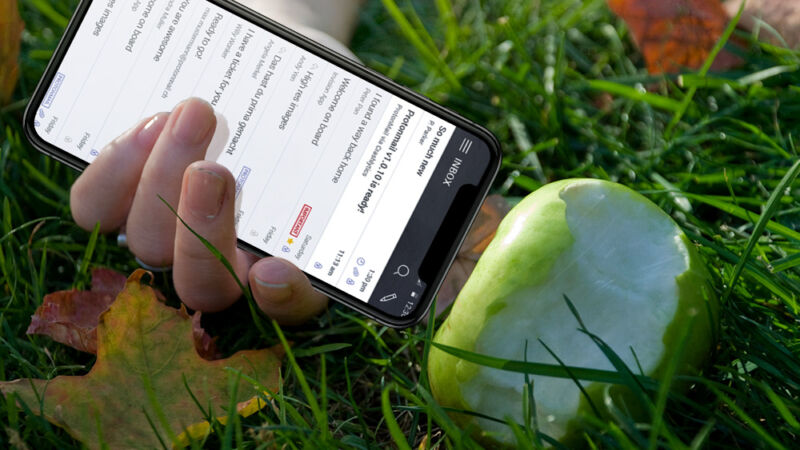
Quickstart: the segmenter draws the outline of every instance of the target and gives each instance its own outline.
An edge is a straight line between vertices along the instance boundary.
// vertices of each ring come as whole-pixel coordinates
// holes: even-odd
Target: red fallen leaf
[[[505,198],[499,195],[490,195],[485,201],[459,252],[453,265],[447,275],[437,296],[436,313],[438,317],[455,299],[474,269],[478,260],[495,235],[499,224],[511,208]]]
[[[97,268],[92,271],[92,283],[90,291],[61,291],[46,295],[41,306],[35,311],[26,334],[45,335],[58,342],[87,353],[97,354],[97,328],[101,314],[106,311],[125,286],[127,279],[124,275],[111,269]],[[204,358],[211,360],[220,358],[214,340],[200,326],[200,313],[193,317],[193,332],[198,353]],[[160,292],[155,291],[157,298],[164,302],[164,297]]]
[[[758,20],[762,20],[775,29],[785,41],[790,49],[796,49],[800,44],[800,0],[747,0],[740,23],[744,28],[751,29],[755,28]],[[743,0],[729,0],[724,3],[724,7],[732,18],[736,15]],[[781,41],[772,33],[761,27],[760,37],[775,45],[782,45]]]
[[[280,385],[280,361],[283,355],[283,347],[239,352],[224,360],[208,361],[198,356],[194,343],[192,323],[184,307],[178,310],[166,306],[158,300],[154,290],[140,281],[146,272],[138,269],[128,280],[124,289],[106,312],[102,314],[98,327],[97,360],[88,374],[81,376],[60,376],[50,380],[26,379],[0,383],[0,393],[6,396],[15,395],[18,402],[26,404],[30,411],[42,416],[91,448],[152,448],[170,446],[188,446],[190,437],[196,441],[204,438],[211,429],[206,417],[217,417],[222,423],[229,414],[228,405],[235,405],[235,411],[243,416],[251,415],[268,405],[264,398],[270,392],[277,392]]]
[[[27,334],[36,334],[49,336],[54,340],[84,352],[97,354],[97,339],[96,330],[100,315],[107,310],[118,294],[124,287],[126,280],[124,275],[109,269],[93,269],[92,274],[92,289],[88,291],[79,291],[75,290],[54,292],[45,296],[42,304],[34,313]]]
[[[0,4],[0,106],[7,104],[10,100],[14,90],[19,75],[18,58],[20,50],[21,37],[24,27],[24,23],[19,14],[17,0],[3,0]]]
[[[649,73],[676,73],[686,69],[699,69],[708,57],[710,52],[721,36],[729,21],[728,15],[719,0],[607,0],[609,7],[627,23],[632,32],[634,39],[644,56]],[[724,70],[740,64],[739,58],[723,49],[718,55],[712,66],[713,70]]]

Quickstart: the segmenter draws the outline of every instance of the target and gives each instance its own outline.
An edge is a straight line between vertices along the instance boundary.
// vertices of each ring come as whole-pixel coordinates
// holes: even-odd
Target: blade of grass
[[[761,219],[761,215],[730,203],[703,195],[693,194],[681,191],[681,195],[693,200],[699,201],[713,207],[732,215],[740,219],[750,221],[755,223]],[[800,242],[800,233],[788,227],[773,221],[767,221],[765,226],[767,230],[793,240]]]
[[[764,142],[777,152],[777,154],[787,159],[791,159],[793,157],[787,151],[771,138],[762,131],[762,130],[755,126],[742,120],[732,118],[728,118],[727,120],[747,130]]]
[[[539,436],[539,424],[534,389],[534,382],[527,372],[524,376],[524,383],[522,396],[523,400],[523,413],[525,432],[529,442],[533,442],[537,448],[544,448],[543,444]],[[528,341],[526,338],[524,350],[524,362],[527,362],[528,348]]]
[[[384,419],[391,436],[398,449],[403,450],[411,450],[411,448],[407,441],[405,435],[401,429],[393,413],[390,398],[390,392],[395,389],[399,389],[399,386],[393,383],[389,383],[381,392],[381,408]]]
[[[742,85],[747,85],[755,83],[786,73],[790,73],[798,70],[800,66],[796,65],[783,65],[781,66],[775,66],[749,74],[738,79],[737,82]]]
[[[429,64],[438,69],[452,87],[460,90],[461,86],[459,81],[445,61],[441,58],[436,49],[431,48],[425,44],[424,40],[413,26],[407,19],[394,0],[381,0],[384,6],[400,28],[402,32],[412,45]]]
[[[142,413],[145,417],[153,433],[156,437],[160,444],[163,450],[168,450],[166,444],[161,436],[161,434],[146,409],[142,408]],[[102,436],[99,423],[99,418],[95,421],[97,421],[98,427],[99,441],[103,442]]]
[[[177,442],[177,436],[172,429],[166,415],[153,386],[152,374],[146,371],[144,371],[141,376],[141,380],[146,393],[148,402],[157,420],[161,426],[162,431],[166,433],[168,440],[172,443]],[[159,441],[163,440],[160,435],[156,430]]]
[[[788,304],[792,306],[793,310],[797,310],[798,306],[796,300],[788,289],[778,284],[776,279],[766,272],[757,267],[752,262],[748,262],[744,265],[747,273],[778,297],[783,300]],[[711,249],[723,260],[735,265],[740,261],[740,257],[726,248],[718,244],[688,230],[683,231],[692,241],[696,241],[702,245]]]
[[[682,104],[676,100],[656,94],[650,93],[643,89],[638,89],[614,82],[603,80],[590,80],[588,83],[589,88],[596,90],[603,91],[615,95],[627,98],[634,101],[642,101],[656,108],[662,109],[676,113],[680,111]]]
[[[447,353],[469,362],[483,366],[518,373],[569,379],[577,378],[579,380],[613,384],[626,384],[629,378],[613,371],[566,366],[510,360],[477,353],[438,343],[432,342],[433,346]],[[633,375],[642,385],[651,388],[656,388],[657,382],[651,378],[637,375]]]
[[[444,24],[445,32],[445,41],[448,49],[452,51],[458,49],[459,25],[450,0],[435,0],[441,22]]]
[[[80,290],[83,289],[88,278],[88,270],[91,264],[92,257],[97,244],[98,236],[99,238],[100,222],[96,223],[87,243],[84,253],[81,259],[81,263],[77,275],[76,289]]]
[[[656,450],[659,446],[658,438],[663,434],[669,442],[669,447],[675,449],[683,446],[670,430],[665,423],[664,416],[667,406],[667,401],[679,366],[686,349],[690,333],[693,327],[695,321],[693,315],[682,328],[679,335],[677,348],[676,346],[661,377],[653,415],[653,419],[648,447],[649,450]]]
[[[48,2],[44,0],[31,0],[32,5],[43,15],[52,21],[56,25],[61,28],[65,28],[67,26],[69,19],[65,17],[60,13]]]
[[[321,404],[320,409],[321,413],[319,418],[323,422],[318,422],[317,426],[322,432],[322,437],[327,439],[330,428],[329,418],[327,413],[328,409],[328,385],[326,361],[326,356],[324,353],[320,355],[320,394]]]
[[[559,366],[563,367],[569,376],[578,388],[592,411],[597,417],[601,417],[601,413],[588,393],[583,385],[571,370],[555,352],[540,339],[539,340],[540,343],[551,356],[558,362]]]
[[[29,160],[23,160],[22,163],[30,176],[41,184],[55,195],[60,200],[68,198],[68,192],[65,188],[54,181],[49,177],[33,166]]]
[[[703,448],[706,448],[705,444],[710,434],[717,422],[713,418],[705,423],[701,429],[695,436],[692,440],[689,448],[692,450],[699,450]]]
[[[516,439],[516,449],[533,450],[534,446],[527,433],[510,417],[507,417],[506,425],[512,430],[512,433]]]
[[[230,261],[206,239],[194,230],[184,219],[179,216],[177,212],[160,194],[158,198],[164,203],[180,222],[184,226],[214,255],[216,259],[220,261],[238,285],[246,299],[255,325],[263,337],[270,337],[266,329],[263,325],[261,319],[262,315],[260,311],[257,307],[254,299],[248,287],[244,285],[237,275],[235,270]]]
[[[424,405],[426,414],[455,442],[456,448],[473,448],[474,444],[468,435],[459,433],[460,427],[455,424],[450,416],[446,414],[445,409],[440,406],[427,389],[419,387],[417,391],[421,400],[415,396],[411,395],[410,392],[405,396],[413,402],[420,405]],[[433,430],[432,428],[428,430],[428,435],[432,434]],[[399,392],[403,394],[403,389]]]
[[[741,18],[746,2],[742,2],[736,15],[732,18],[715,45],[710,52],[708,57],[697,74],[702,77],[706,76],[716,58],[727,42],[735,29]],[[672,119],[665,130],[664,135],[668,140],[672,140],[675,128],[680,122],[691,104],[697,91],[697,86],[690,88],[689,92],[684,96],[679,108],[675,113]]]
[[[292,350],[281,329],[277,322],[273,320],[272,324],[286,352],[286,355],[289,360],[291,368],[297,379],[305,396],[317,424],[321,426],[327,422],[327,412],[321,409],[316,397],[312,391],[304,374],[297,362]],[[319,430],[324,439],[328,437],[329,430],[327,428]]]
[[[62,219],[60,217],[52,216],[31,220],[15,228],[11,229],[3,235],[0,239],[0,244],[1,244],[15,234],[20,231],[31,226],[38,226],[38,225],[48,221],[59,221]],[[7,219],[6,220],[10,221],[12,217],[10,213],[10,209],[4,208],[4,215]],[[8,224],[9,228],[11,226],[10,222]]]
[[[306,349],[299,349],[295,350],[295,357],[299,358],[306,357],[314,356],[327,353],[332,352],[352,347],[352,344],[346,343],[331,343],[333,344],[328,344],[314,347]]]
[[[671,183],[664,177],[655,171],[652,176],[652,178],[655,182],[659,184],[669,191],[668,194],[676,206],[685,213],[691,213],[692,209],[691,205],[687,198],[679,193],[681,191],[676,186]]]
[[[744,423],[757,433],[764,443],[777,450],[786,450],[786,447],[779,442],[765,430],[756,420],[751,417],[730,398],[714,386],[708,385],[708,386],[720,400],[738,416]]]
[[[732,274],[722,298],[722,302],[725,303],[729,297],[741,274],[745,263],[749,257],[758,240],[766,228],[771,218],[775,213],[780,205],[779,199],[783,194],[787,187],[791,186],[795,179],[800,173],[800,160],[798,160],[785,175],[771,195],[764,208],[764,212],[759,219],[748,241],[744,251]]]
[[[349,358],[345,356],[344,361],[344,366],[345,378],[347,386],[347,392],[350,403],[359,422],[361,426],[363,435],[366,437],[370,435],[369,429],[365,421],[362,413],[358,404],[355,400],[353,393],[352,384],[349,367]]]
[[[222,440],[221,447],[226,450],[232,449],[234,437],[236,433],[237,441],[241,440],[239,435],[241,431],[241,425],[237,408],[237,399],[239,384],[241,377],[241,373],[232,373],[228,371],[228,389],[230,393],[229,403],[227,404],[228,414],[225,418],[225,433]],[[237,448],[241,448],[240,444]]]
[[[647,408],[647,412],[651,414],[654,407],[645,392],[644,384],[640,381],[641,375],[637,375],[633,372],[616,352],[598,336],[588,330],[576,307],[566,294],[563,296],[567,305],[580,326],[579,330],[590,338],[601,351],[607,359],[617,371],[616,373],[621,376],[622,384],[628,387],[640,403],[643,408]]]
[[[773,273],[777,273],[800,266],[800,253],[796,253],[796,254],[785,257],[778,260],[773,261],[770,265]]]
[[[765,393],[778,412],[790,427],[797,431],[800,431],[800,423],[797,419],[791,412],[784,401],[782,400],[768,384],[762,382],[758,384]]]

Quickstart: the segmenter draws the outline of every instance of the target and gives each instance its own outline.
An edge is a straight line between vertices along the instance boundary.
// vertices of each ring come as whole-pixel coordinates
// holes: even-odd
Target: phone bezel
[[[499,170],[501,158],[500,146],[495,136],[483,127],[450,111],[427,98],[399,84],[385,76],[322,45],[269,18],[240,4],[225,0],[205,0],[241,17],[305,50],[342,68],[426,111],[442,118],[472,134],[484,142],[490,153],[490,164],[486,169],[466,220],[457,232],[443,260],[445,262],[433,278],[412,314],[406,317],[393,316],[306,273],[316,289],[333,299],[387,326],[394,328],[406,328],[419,322],[427,313],[468,232]],[[36,113],[84,18],[93,0],[81,0],[38,84],[24,114],[23,127],[26,136],[35,147],[49,156],[79,171],[85,170],[89,163],[43,140],[35,130],[34,124]],[[239,239],[239,247],[258,256],[271,256],[265,252]],[[419,205],[412,214],[412,218],[419,212]]]

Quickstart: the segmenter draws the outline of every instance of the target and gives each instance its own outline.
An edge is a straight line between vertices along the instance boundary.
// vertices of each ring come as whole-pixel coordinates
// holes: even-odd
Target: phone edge
[[[304,272],[316,290],[381,324],[396,329],[404,329],[415,325],[424,319],[430,310],[439,291],[481,207],[489,193],[493,181],[499,172],[502,158],[501,146],[495,135],[483,126],[472,121],[355,60],[342,55],[286,26],[243,5],[226,0],[206,0],[216,4],[313,54],[326,60],[426,111],[435,114],[483,140],[489,152],[490,165],[486,168],[481,181],[477,186],[479,191],[463,225],[456,236],[442,266],[433,280],[430,297],[423,298],[420,306],[407,318],[394,317],[355,298],[337,290],[331,285]],[[23,130],[26,137],[36,149],[48,156],[78,171],[84,171],[88,163],[47,142],[38,135],[33,124],[36,116],[36,109],[46,94],[58,65],[62,62],[67,50],[73,41],[79,27],[76,23],[82,20],[94,0],[81,0],[72,16],[23,113]],[[237,238],[237,246],[257,256],[270,255]]]

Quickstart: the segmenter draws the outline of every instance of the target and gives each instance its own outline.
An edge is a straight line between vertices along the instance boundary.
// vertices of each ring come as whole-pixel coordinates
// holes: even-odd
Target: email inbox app
[[[203,0],[98,0],[91,5],[39,109],[35,126],[40,137],[90,163],[109,141],[142,118],[171,109],[186,97],[201,97],[210,103],[217,113],[218,127],[206,158],[224,164],[236,177],[237,227],[241,240],[270,254],[289,259],[310,274],[366,302],[371,296],[432,174],[456,127],[215,5]]]

